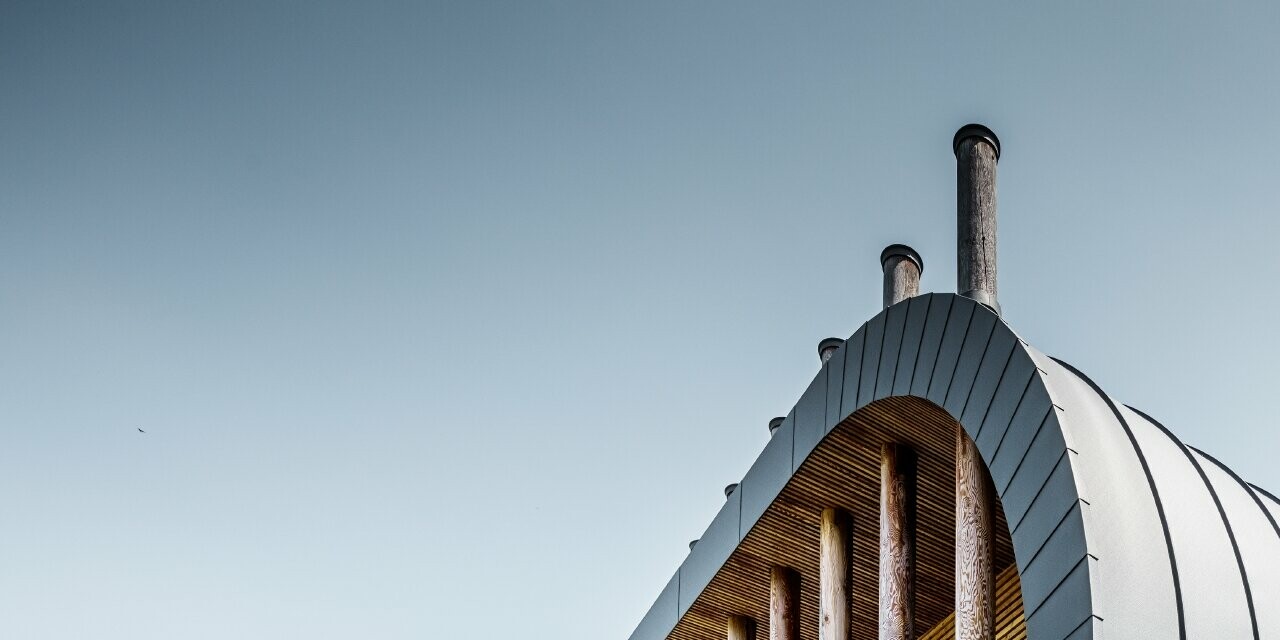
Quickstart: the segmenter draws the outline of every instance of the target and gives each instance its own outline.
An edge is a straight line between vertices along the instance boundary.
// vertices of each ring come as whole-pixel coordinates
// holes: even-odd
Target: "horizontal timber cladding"
[[[766,624],[770,566],[783,565],[795,569],[801,577],[801,638],[817,639],[821,512],[826,507],[842,508],[852,515],[852,638],[876,637],[878,629],[878,597],[879,507],[881,444],[901,441],[917,453],[917,587],[916,616],[918,628],[929,628],[950,614],[954,607],[954,526],[954,420],[935,406],[914,398],[891,398],[870,404],[834,429],[796,471],[783,490],[731,554],[729,560],[698,596],[669,637],[695,639],[722,637],[727,612],[749,616]],[[1015,555],[1007,533],[1001,533],[996,542],[996,566],[1012,566]],[[1008,531],[1002,515],[997,511],[997,531]],[[689,566],[707,538],[705,534],[685,565]]]
[[[957,421],[978,446],[999,496],[995,567],[1014,567],[1018,595],[1027,638],[1036,640],[1091,639],[1102,635],[1186,640],[1201,637],[1280,639],[1280,499],[1180,441],[1154,419],[1113,401],[1078,369],[1031,348],[988,308],[955,294],[928,294],[897,303],[858,329],[822,368],[633,633],[632,640],[722,638],[730,613],[768,622],[769,570],[774,566],[792,567],[800,577],[800,636],[817,640],[819,518],[823,508],[843,508],[852,514],[852,630],[855,638],[877,636],[879,453],[884,442],[906,444],[918,455],[915,628],[941,635],[954,606],[954,430]]]
[[[789,566],[800,575],[801,638],[817,638],[819,523],[823,508],[841,508],[852,514],[852,637],[876,637],[880,446],[900,442],[918,453],[916,629],[937,633],[954,608],[954,429],[957,421],[972,438],[990,472],[999,499],[995,567],[1014,567],[1026,637],[1041,640],[1111,637],[1280,639],[1280,535],[1280,500],[1198,451],[1184,445],[1159,423],[1114,401],[1079,371],[1028,346],[991,310],[959,295],[931,294],[912,298],[882,311],[857,330],[821,369],[633,634],[633,640],[721,638],[729,614],[745,615],[767,623],[770,566]]]
[[[995,640],[1025,640],[1027,636],[1026,621],[1022,602],[1020,596],[1020,582],[1016,566],[1010,565],[997,575],[995,587]],[[919,636],[919,640],[953,640],[955,631],[955,621],[953,613],[926,632]]]
[[[967,298],[946,294],[917,296],[886,309],[858,329],[823,367],[677,572],[673,608],[669,585],[632,638],[636,640],[715,638],[724,635],[726,616],[737,613],[767,622],[769,571],[775,564],[794,568],[800,576],[801,637],[816,638],[820,512],[827,507],[843,508],[853,515],[853,637],[874,637],[877,632],[879,469],[881,444],[898,441],[918,453],[916,629],[931,629],[951,614],[954,607],[954,427],[958,420],[978,446],[1000,496],[1011,498],[1017,518],[1006,522],[1005,507],[997,509],[996,567],[1034,567],[1033,584],[1023,582],[1020,589],[1036,595],[1037,616],[1026,615],[1031,636],[1038,639],[1037,624],[1058,639],[1091,627],[1090,562],[1079,562],[1088,556],[1068,450],[1040,368],[1019,338],[993,312]]]

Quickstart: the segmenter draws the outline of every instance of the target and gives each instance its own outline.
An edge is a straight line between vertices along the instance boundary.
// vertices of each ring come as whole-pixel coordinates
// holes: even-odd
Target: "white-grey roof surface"
[[[1280,500],[1243,480],[1208,455],[1186,445],[1155,419],[1112,399],[1080,371],[1029,346],[990,309],[954,294],[927,294],[892,306],[865,323],[825,365],[758,459],[725,506],[632,635],[632,640],[664,639],[806,457],[834,427],[859,408],[886,397],[906,395],[929,399],[958,420],[977,444],[989,468],[1007,518],[1021,580],[1029,637],[1033,640],[1072,638],[1280,639]]]

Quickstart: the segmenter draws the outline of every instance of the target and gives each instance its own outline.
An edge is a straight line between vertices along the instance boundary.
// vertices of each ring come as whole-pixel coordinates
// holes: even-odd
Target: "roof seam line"
[[[978,373],[981,371],[982,365],[990,348],[996,326],[993,324],[991,331],[986,337],[982,353],[977,360],[978,365],[974,372],[974,377],[963,403],[958,414],[962,417],[972,396],[974,388],[976,385]],[[959,358],[963,353],[963,348],[964,344],[962,342],[960,352],[957,357],[957,370],[959,367]],[[950,388],[948,390],[948,398],[944,398],[944,407],[949,398]],[[954,384],[955,375],[953,371],[952,381]],[[976,431],[973,437],[976,441]]]
[[[1063,462],[1067,455],[1065,449],[1055,461],[1052,469],[1037,489],[1035,494],[1028,504],[1027,510],[1020,516],[1017,524],[1010,529],[1011,534],[1017,530],[1025,520],[1032,507],[1048,485],[1054,473]]]
[[[1009,369],[1016,349],[1011,349],[1009,354],[1002,368],[1001,374],[992,392],[992,397],[987,406],[980,421],[978,423],[978,429],[974,436],[975,444],[977,439],[981,434],[986,425],[986,420],[990,413],[995,397],[1008,374]],[[972,397],[973,391],[971,388],[969,399],[966,400],[966,408],[969,401]]]
[[[941,404],[945,406],[945,402],[955,379],[955,371],[958,367],[960,357],[963,353],[963,347],[966,341],[973,323],[973,316],[976,315],[976,309],[975,312],[970,314],[965,330],[958,347],[956,357],[957,364],[953,366],[951,376],[948,380],[946,389],[941,398]],[[943,341],[945,341],[945,330],[943,336]],[[939,356],[941,356],[941,342],[940,347]],[[935,374],[936,372],[936,362],[935,364]]]
[[[1055,585],[1038,605],[1029,613],[1025,616],[1028,620],[1041,610],[1052,598],[1054,594],[1070,577],[1080,565],[1082,563],[1087,562],[1089,555],[1085,553],[1060,580]]]
[[[1004,432],[1001,436],[991,456],[994,462],[1001,449],[1004,442],[1008,435],[1013,418],[1017,416],[1023,404],[1030,389],[1036,378],[1034,373],[1028,380],[1026,385],[1023,390],[1006,426]],[[986,418],[984,415],[984,423]]]
[[[907,381],[907,394],[909,394],[914,385],[915,376],[917,372],[919,359],[922,348],[932,303],[934,296],[930,295],[925,295],[925,305],[919,339],[917,343],[914,360],[911,364],[912,367],[910,380]],[[896,386],[896,371],[895,373],[895,388]]]
[[[1185,444],[1178,439],[1160,422],[1143,412],[1129,405],[1124,405],[1153,424],[1178,447],[1195,469],[1209,493],[1221,518],[1234,554],[1240,574],[1250,618],[1254,640],[1260,640],[1259,632],[1251,589],[1246,569],[1235,534],[1216,489],[1212,485],[1202,467]]]
[[[947,315],[939,332],[938,345],[937,349],[935,349],[933,366],[929,369],[929,379],[925,382],[921,397],[927,397],[932,384],[934,375],[936,372],[938,356],[940,355],[942,341],[945,339],[945,329],[949,325],[952,314],[955,308],[952,298],[947,298],[948,304]],[[920,354],[917,354],[917,367],[919,364],[919,360]],[[923,339],[924,331],[922,331],[922,343]],[[926,329],[928,328],[926,323]]]
[[[1276,532],[1277,536],[1280,537],[1280,524],[1262,502],[1249,483],[1245,482],[1236,472],[1223,464],[1213,456],[1191,445],[1186,445],[1201,455],[1212,462],[1221,469],[1230,475],[1250,496]]]
[[[1187,640],[1185,614],[1180,578],[1166,513],[1148,462],[1130,426],[1111,399],[1097,385],[1094,381],[1071,365],[1060,359],[1050,356],[1053,361],[1072,373],[1091,388],[1098,397],[1108,406],[1128,437],[1148,482],[1162,528],[1170,563],[1179,629],[1179,640]]]
[[[1023,456],[1010,474],[1009,480],[1001,491],[1001,496],[1012,484],[1013,480],[1021,469],[1027,458],[1027,454],[1036,441],[1046,425],[1051,414],[1051,410],[1048,410],[1027,445],[1027,452],[1024,452]]]

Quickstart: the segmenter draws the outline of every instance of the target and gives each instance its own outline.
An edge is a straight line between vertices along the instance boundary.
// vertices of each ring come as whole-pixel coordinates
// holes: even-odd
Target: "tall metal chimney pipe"
[[[957,158],[958,216],[957,290],[961,295],[972,298],[999,313],[1000,309],[997,301],[996,222],[997,209],[996,168],[1000,153],[1000,142],[991,130],[981,124],[968,124],[958,130],[953,140],[953,150]]]
[[[919,284],[923,269],[923,261],[917,252],[907,245],[894,244],[885,248],[881,255],[882,268],[884,273],[883,296],[883,304],[886,308],[919,294]]]

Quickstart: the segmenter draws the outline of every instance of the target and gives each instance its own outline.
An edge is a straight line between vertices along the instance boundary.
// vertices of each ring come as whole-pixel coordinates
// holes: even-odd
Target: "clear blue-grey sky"
[[[1008,321],[1034,345],[1085,370],[1115,397],[1143,409],[1262,486],[1280,490],[1275,410],[1280,219],[1280,3],[867,3],[845,2],[221,2],[4,2],[0,19],[0,636],[18,639],[490,638],[510,633],[571,639],[626,637],[766,440],[766,420],[787,412],[816,370],[819,338],[847,335],[880,308],[879,249],[903,241],[925,255],[924,289],[954,291],[954,162],[949,143],[958,125],[981,120],[1000,134],[1000,297]]]

